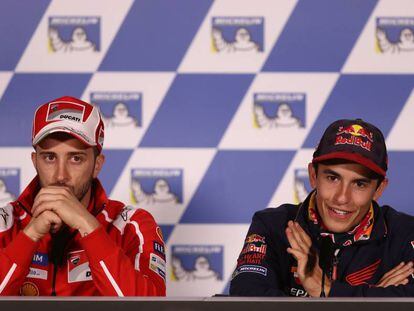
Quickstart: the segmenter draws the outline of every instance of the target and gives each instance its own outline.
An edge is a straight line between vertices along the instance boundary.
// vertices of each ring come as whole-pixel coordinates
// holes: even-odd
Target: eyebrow
[[[343,177],[340,174],[331,169],[326,168],[321,172],[328,175],[333,175],[337,177]],[[360,178],[357,178],[352,181],[357,182],[362,182],[369,183],[373,180],[372,179],[364,177]]]
[[[75,151],[71,152],[66,153],[71,156],[76,155],[85,155],[87,154],[86,151]],[[56,155],[56,152],[48,151],[40,151],[39,154],[42,155]]]
[[[323,170],[322,173],[332,175],[339,177],[341,177],[341,175],[334,171],[330,169],[327,169],[327,168]]]

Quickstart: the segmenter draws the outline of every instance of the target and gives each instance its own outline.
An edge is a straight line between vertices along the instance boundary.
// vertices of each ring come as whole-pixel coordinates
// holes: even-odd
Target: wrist
[[[80,226],[78,230],[81,236],[83,237],[89,234],[95,230],[100,226],[100,223],[93,217],[91,217],[91,218],[84,222],[85,223],[81,226]]]
[[[32,241],[37,242],[42,238],[42,235],[37,233],[36,232],[30,225],[26,226],[23,230],[23,233],[32,240]]]

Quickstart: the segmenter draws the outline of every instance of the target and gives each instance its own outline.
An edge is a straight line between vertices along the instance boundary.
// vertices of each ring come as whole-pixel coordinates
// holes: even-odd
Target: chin
[[[349,225],[351,224],[329,224],[331,225],[326,225],[329,231],[335,233],[342,233],[350,231],[351,226]]]

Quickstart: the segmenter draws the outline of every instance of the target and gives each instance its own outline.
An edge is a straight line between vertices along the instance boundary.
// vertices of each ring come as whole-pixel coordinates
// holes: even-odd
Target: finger
[[[397,271],[402,268],[405,264],[406,263],[402,262],[396,266],[392,269],[386,273],[384,274],[383,278],[387,278],[387,277],[392,275]]]
[[[47,217],[50,223],[51,223],[50,228],[50,232],[54,233],[58,231],[62,227],[63,223],[63,222],[59,216],[53,212],[49,211],[45,211],[42,215],[43,217]]]
[[[73,194],[69,187],[63,186],[47,186],[49,187],[42,188],[36,196],[35,201],[35,202],[41,198],[44,198],[53,199],[54,196],[59,196],[59,195],[66,198],[70,198]]]
[[[386,287],[392,285],[396,285],[407,279],[414,271],[414,270],[411,265],[405,265],[404,267],[399,270],[394,272],[394,274],[387,276],[389,277],[384,278],[380,284],[381,286]]]
[[[300,249],[299,244],[295,237],[293,233],[293,231],[291,227],[288,222],[288,226],[285,231],[286,233],[287,238],[289,243],[292,248],[296,249]]]
[[[299,232],[298,226],[293,222],[292,222],[288,224],[290,229],[292,230],[292,234],[296,241],[298,246],[303,252],[307,253],[309,250],[309,248]]]
[[[60,205],[60,200],[56,200],[54,201],[46,201],[39,205],[33,213],[33,217],[39,217],[43,212],[47,211],[51,211],[58,215],[59,215]]]
[[[60,220],[61,221],[52,223],[50,230],[51,233],[55,233],[59,231],[63,224],[64,223]]]
[[[65,186],[50,186],[42,188],[41,189],[37,195],[36,197],[38,197],[47,194],[53,195],[57,195],[59,194],[67,197],[71,195],[72,193],[71,189],[69,187]]]
[[[305,231],[300,225],[299,223],[295,222],[295,226],[300,236],[302,241],[304,242],[308,249],[309,248],[312,246],[312,241],[309,236]]]
[[[412,262],[407,262],[409,263],[404,264],[401,268],[396,270],[391,274],[387,277],[389,278],[393,278],[397,277],[401,275],[407,276],[412,273],[409,272],[412,271],[413,266]]]
[[[46,204],[50,205],[50,203],[53,203],[52,207],[55,206],[60,206],[61,203],[66,202],[70,199],[69,198],[61,193],[44,193],[38,196],[37,196],[31,210],[33,216],[37,216],[44,210],[40,211],[39,210],[40,206]]]
[[[306,274],[306,267],[308,259],[308,258],[307,254],[304,253],[299,250],[291,248],[287,248],[287,252],[293,256],[297,261],[298,263],[297,272],[300,279],[302,279]]]
[[[58,199],[63,197],[62,195],[52,194],[41,194],[36,197],[33,203],[31,211],[32,211],[32,214],[34,214],[39,205],[49,201],[54,201]]]
[[[48,222],[50,224],[57,224],[62,223],[62,221],[59,216],[55,213],[51,211],[45,211],[45,212],[41,214],[38,218],[38,219],[42,219],[42,218]]]

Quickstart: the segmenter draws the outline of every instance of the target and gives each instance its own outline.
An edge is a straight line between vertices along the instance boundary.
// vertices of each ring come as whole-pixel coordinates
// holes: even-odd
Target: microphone
[[[319,259],[319,265],[322,270],[321,291],[320,297],[325,297],[324,287],[326,274],[331,271],[332,267],[334,253],[335,249],[335,245],[332,240],[330,236],[321,236],[320,240],[321,242],[320,246]]]

